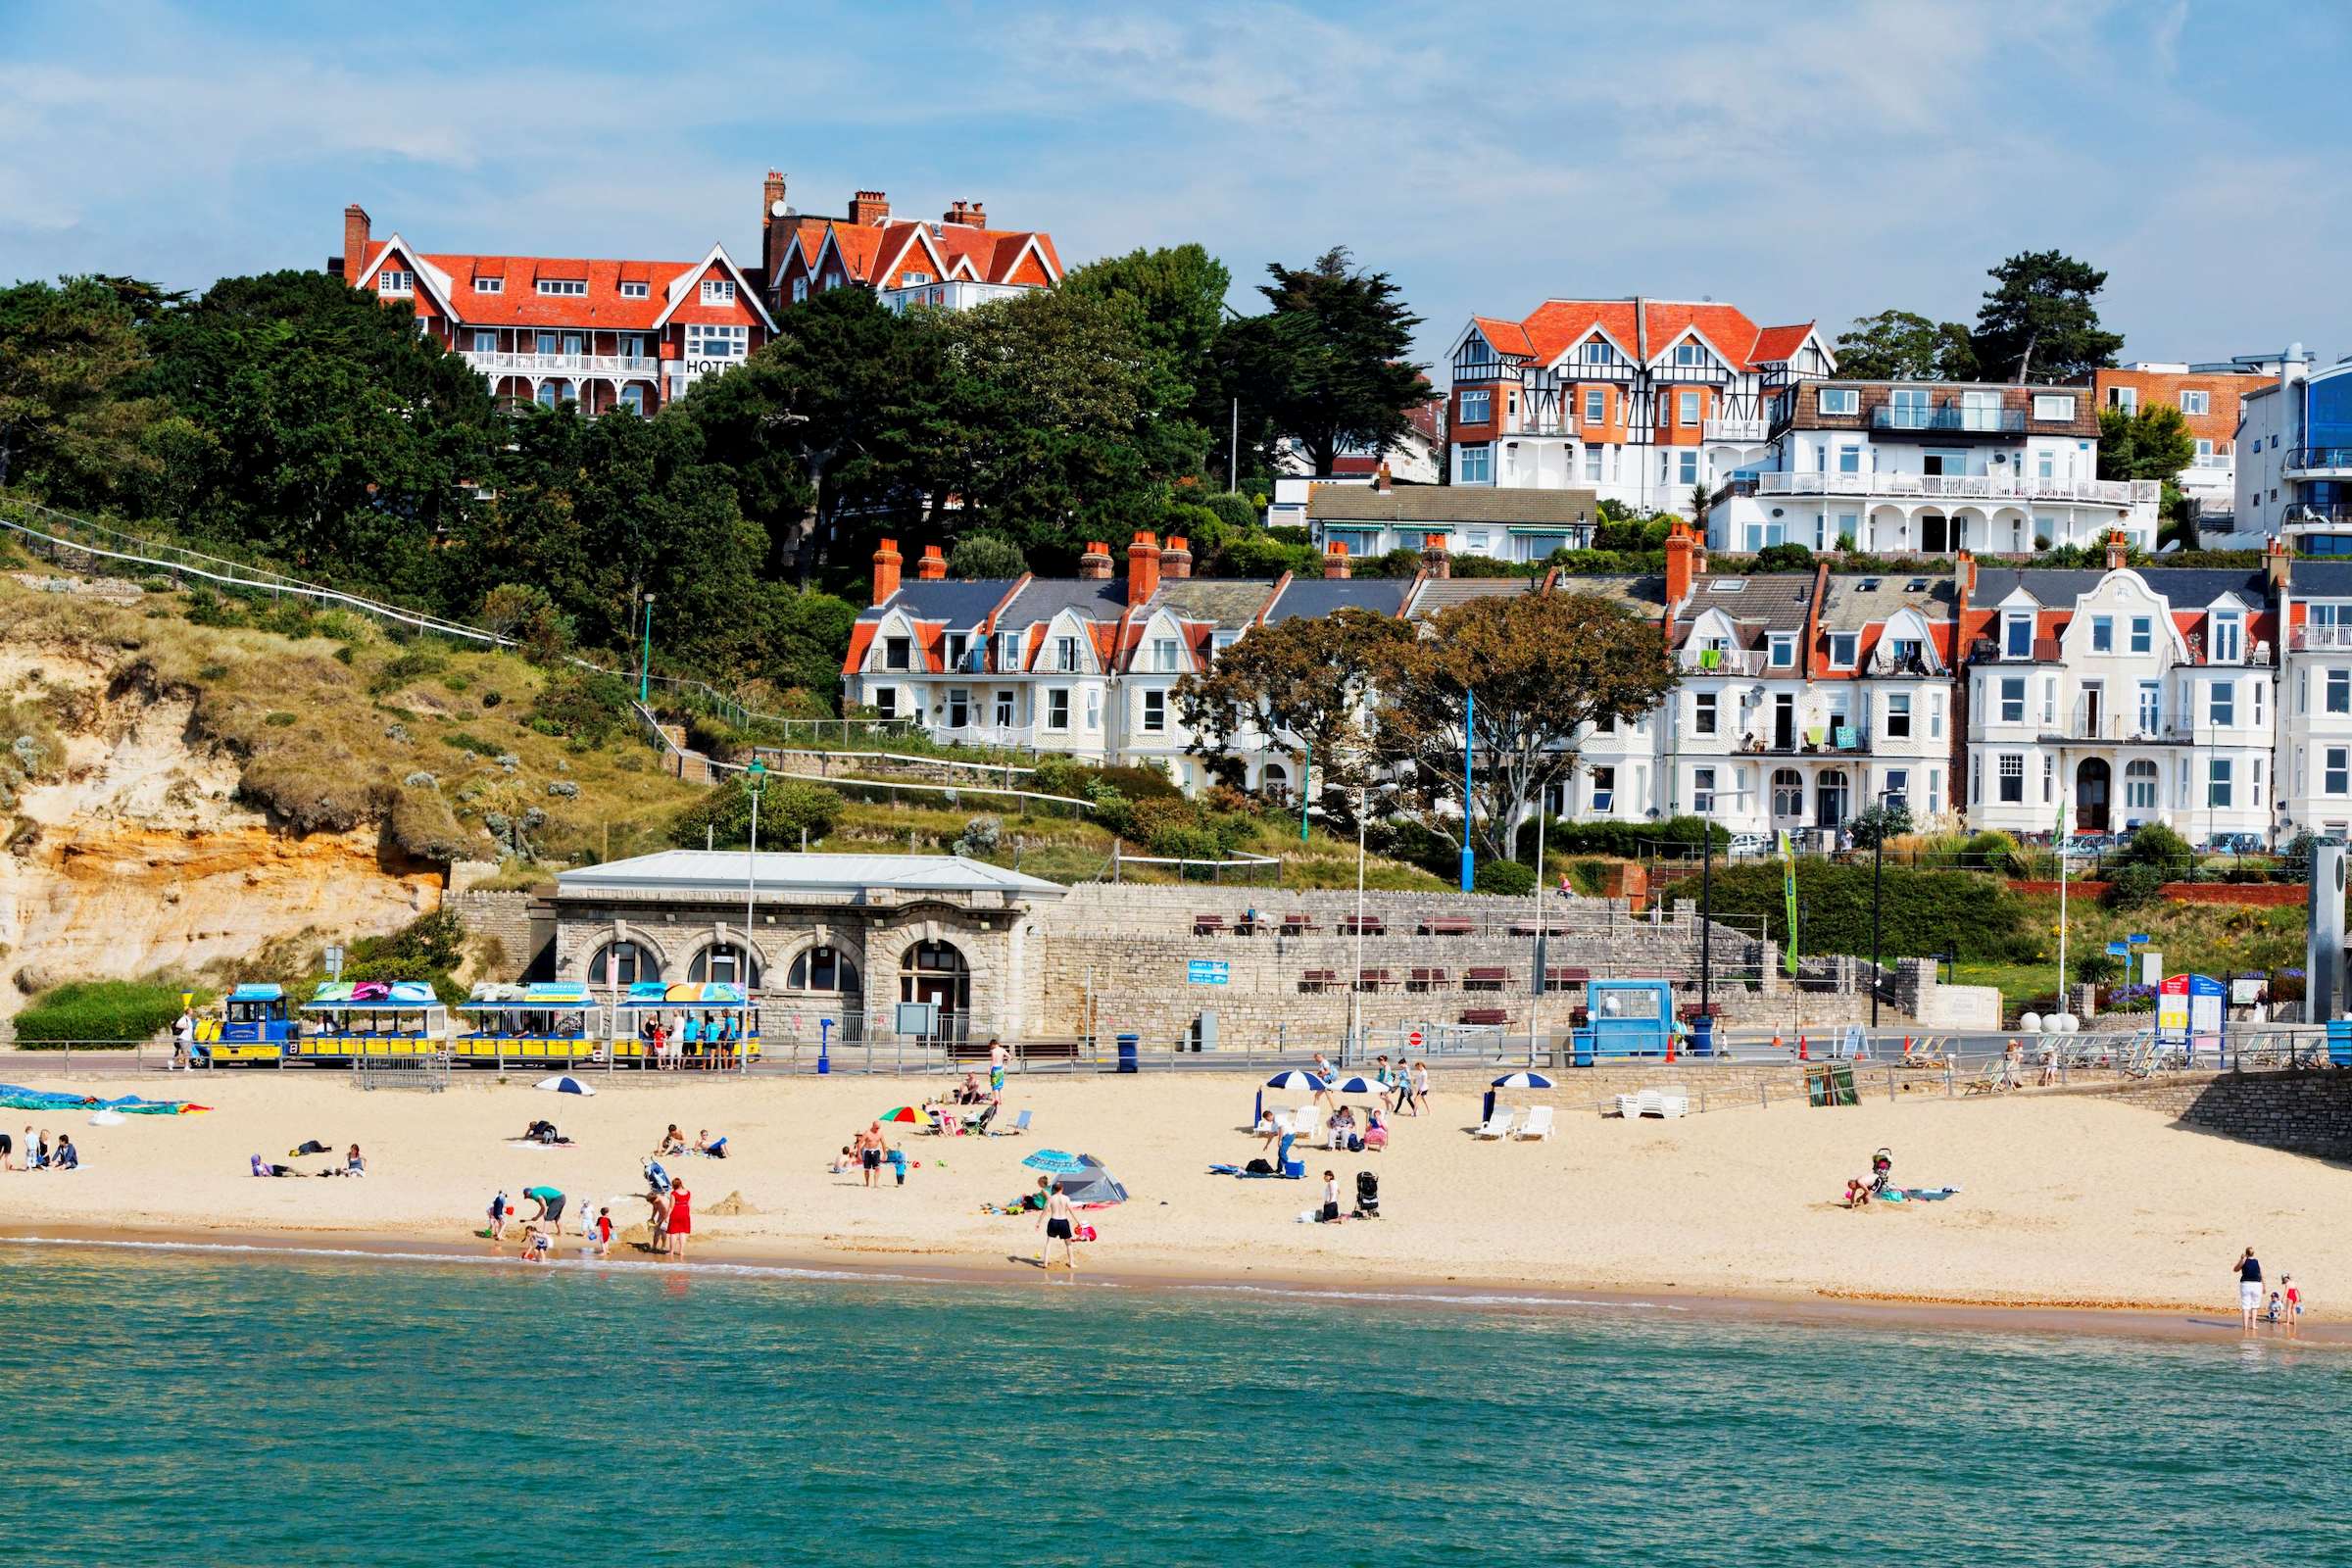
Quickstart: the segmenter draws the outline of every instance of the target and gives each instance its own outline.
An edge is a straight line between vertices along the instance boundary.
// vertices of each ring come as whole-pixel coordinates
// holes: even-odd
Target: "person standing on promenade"
[[[2249,1246],[2243,1251],[2234,1268],[2239,1284],[2239,1301],[2243,1331],[2249,1333],[2253,1331],[2257,1314],[2262,1304],[2262,1269],[2253,1248]]]
[[[1062,1244],[1064,1262],[1071,1272],[1075,1274],[1074,1236],[1074,1209],[1057,1179],[1053,1184],[1039,1217],[1045,1235],[1039,1253],[1040,1269],[1049,1269],[1048,1257],[1051,1245],[1057,1240]]]

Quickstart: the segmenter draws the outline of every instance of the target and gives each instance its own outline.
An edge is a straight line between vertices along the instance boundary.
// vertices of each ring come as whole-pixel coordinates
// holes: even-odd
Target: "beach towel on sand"
[[[1890,1188],[1879,1194],[1881,1200],[1886,1201],[1940,1201],[1958,1194],[1961,1190],[1955,1187],[1926,1188]]]

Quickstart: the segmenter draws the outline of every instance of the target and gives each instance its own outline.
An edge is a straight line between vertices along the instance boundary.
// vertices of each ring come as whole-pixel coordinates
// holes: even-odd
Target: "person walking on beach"
[[[1057,1240],[1062,1244],[1064,1263],[1075,1274],[1074,1240],[1074,1209],[1057,1179],[1053,1183],[1040,1216],[1044,1236],[1039,1254],[1040,1269],[1049,1269],[1048,1255],[1052,1244]]]
[[[863,1186],[869,1189],[877,1185],[885,1142],[880,1125],[876,1120],[858,1140]]]
[[[2297,1336],[2299,1317],[2303,1309],[2303,1298],[2291,1275],[2282,1275],[2283,1306],[2287,1337],[2292,1338]]]
[[[2249,1333],[2253,1331],[2257,1314],[2262,1306],[2262,1269],[2253,1248],[2249,1246],[2243,1250],[2234,1270],[2239,1283],[2239,1301],[2243,1331]]]
[[[692,1231],[691,1192],[681,1183],[673,1186],[670,1196],[670,1208],[667,1229],[668,1251],[671,1256],[682,1260],[688,1251],[686,1239]]]
[[[1412,1069],[1412,1089],[1414,1104],[1414,1113],[1417,1117],[1429,1103],[1431,1093],[1430,1077],[1425,1060],[1416,1060]]]

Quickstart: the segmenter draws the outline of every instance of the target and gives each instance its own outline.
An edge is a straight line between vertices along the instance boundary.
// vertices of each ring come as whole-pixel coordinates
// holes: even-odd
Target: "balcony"
[[[2180,744],[2189,737],[2172,724],[2149,725],[2138,716],[2123,713],[2092,713],[2079,709],[2063,726],[2044,726],[2040,738],[2045,741],[2160,744]]]
[[[2289,477],[2316,476],[2352,476],[2352,446],[2309,446],[2289,449],[2282,471]]]
[[[2334,502],[2325,503],[2297,502],[2286,506],[2281,514],[2281,526],[2285,528],[2339,527],[2352,523],[2352,502]]]
[[[1770,728],[1735,739],[1736,755],[1769,757],[1793,756],[1865,756],[1871,751],[1871,735],[1866,727],[1843,723],[1813,723],[1795,728],[1786,739]]]
[[[2160,497],[2161,481],[2043,478],[2024,475],[1933,475],[1912,473],[1767,472],[1756,475],[1756,493],[1761,496],[1887,498],[2035,502],[2054,501],[2125,508],[2156,505]]]
[[[2291,634],[2290,649],[2296,652],[2352,652],[2352,624],[2338,625],[2307,625],[2294,628]]]
[[[661,362],[652,358],[580,354],[557,354],[465,351],[462,358],[484,376],[509,374],[538,377],[601,376],[618,379],[639,378],[650,380],[660,375]]]
[[[1765,673],[1767,653],[1761,650],[1684,648],[1678,655],[1679,667],[1685,671],[1726,675],[1754,676]]]
[[[1768,438],[1767,421],[1759,418],[1709,418],[1703,421],[1702,431],[1703,439],[1709,442],[1761,442]]]
[[[1014,296],[1029,291],[1025,286],[958,280],[912,285],[878,291],[878,299],[889,309],[903,314],[907,308],[920,306],[958,312],[988,301]]]
[[[1991,435],[2022,434],[2027,426],[2024,411],[1946,404],[1932,408],[1881,405],[1871,408],[1869,423],[1874,432],[1913,432],[1945,435]]]
[[[1877,677],[1915,676],[1926,678],[1940,678],[1947,672],[1933,650],[1923,645],[1913,649],[1898,650],[1883,642],[1873,652],[1864,671],[1866,675]]]

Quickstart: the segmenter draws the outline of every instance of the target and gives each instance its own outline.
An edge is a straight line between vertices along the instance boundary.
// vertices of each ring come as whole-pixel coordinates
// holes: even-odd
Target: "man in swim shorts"
[[[863,1186],[870,1188],[876,1185],[883,1156],[884,1140],[878,1120],[860,1137],[859,1152]]]

